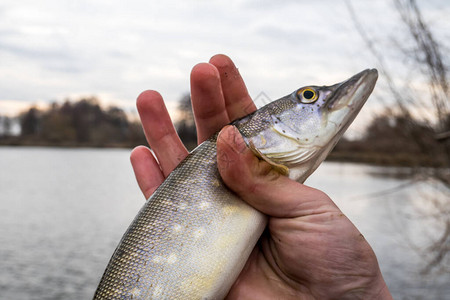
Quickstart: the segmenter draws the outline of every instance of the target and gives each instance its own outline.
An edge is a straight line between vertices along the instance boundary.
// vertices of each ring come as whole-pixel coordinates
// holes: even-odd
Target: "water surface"
[[[117,243],[144,201],[135,181],[129,161],[129,150],[99,149],[18,148],[0,146],[0,299],[91,299],[105,267]],[[450,299],[450,276],[448,272],[433,271],[428,275],[421,275],[428,254],[420,250],[442,234],[442,220],[423,217],[435,212],[435,207],[423,199],[434,191],[431,184],[419,184],[405,185],[409,180],[384,176],[386,169],[364,165],[336,163],[324,163],[306,183],[327,192],[343,211],[357,226],[375,250],[388,286],[396,299]],[[395,192],[375,196],[377,192],[394,188],[399,186],[408,186]]]

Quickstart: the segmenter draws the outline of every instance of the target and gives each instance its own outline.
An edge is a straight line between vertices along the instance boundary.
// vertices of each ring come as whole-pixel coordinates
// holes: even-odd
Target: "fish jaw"
[[[352,122],[367,100],[374,88],[378,77],[378,72],[374,69],[367,69],[353,76],[349,79],[333,87],[333,91],[324,107],[324,114],[326,114],[326,121],[333,124],[337,128],[333,130],[328,130],[337,136],[339,132],[344,132]],[[340,135],[336,137],[339,139]]]

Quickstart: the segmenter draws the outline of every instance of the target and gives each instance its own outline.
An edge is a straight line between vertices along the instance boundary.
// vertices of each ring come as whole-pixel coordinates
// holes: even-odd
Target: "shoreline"
[[[337,151],[333,150],[326,159],[326,161],[333,162],[344,162],[368,164],[376,166],[397,167],[421,167],[442,168],[444,164],[431,159],[429,156],[423,155],[417,155],[409,153],[388,153],[365,152]],[[137,143],[78,143],[72,142],[56,143],[50,143],[46,142],[10,140],[8,142],[0,140],[0,147],[42,147],[68,149],[68,148],[75,149],[89,148],[96,149],[132,149],[143,144]]]

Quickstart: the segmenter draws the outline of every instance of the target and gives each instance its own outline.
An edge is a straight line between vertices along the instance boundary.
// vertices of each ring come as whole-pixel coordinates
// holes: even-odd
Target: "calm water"
[[[144,201],[137,187],[129,162],[129,150],[56,149],[48,148],[0,148],[0,299],[91,299],[97,284],[108,261],[121,236]],[[436,194],[433,183],[415,184],[388,194],[373,194],[407,184],[407,180],[384,175],[389,169],[354,164],[324,163],[306,183],[328,193],[363,233],[376,252],[386,281],[396,299],[450,299],[450,274],[447,270],[436,267],[427,276],[419,273],[426,265],[424,261],[431,258],[430,253],[421,251],[442,235],[444,228],[442,223],[448,216],[439,217],[441,199],[433,197],[433,205],[423,199]]]

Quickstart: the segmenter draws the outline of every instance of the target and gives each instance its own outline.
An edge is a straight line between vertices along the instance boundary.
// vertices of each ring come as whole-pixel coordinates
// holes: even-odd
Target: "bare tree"
[[[392,0],[404,28],[405,36],[390,37],[396,53],[396,60],[401,59],[409,74],[414,74],[413,78],[402,77],[398,81],[399,75],[388,67],[390,58],[374,39],[364,28],[356,13],[350,0],[345,1],[357,31],[376,60],[381,75],[385,80],[391,97],[384,102],[387,108],[383,117],[403,121],[402,134],[415,145],[421,156],[425,156],[434,168],[423,168],[419,163],[415,166],[412,176],[422,182],[437,181],[444,187],[434,192],[422,195],[422,199],[433,205],[437,213],[432,216],[444,230],[439,238],[431,242],[427,248],[415,247],[421,252],[428,263],[422,272],[428,273],[435,269],[449,269],[450,235],[450,218],[448,209],[450,205],[449,189],[450,185],[450,119],[449,104],[450,96],[448,55],[444,55],[443,49],[446,49],[443,41],[438,41],[430,27],[425,21],[420,9],[415,0]],[[418,117],[417,111],[421,112],[422,118]],[[426,86],[428,91],[424,93],[423,86]],[[420,216],[425,219],[431,216]],[[427,112],[425,118],[423,112]]]
[[[7,137],[11,135],[12,133],[12,120],[10,117],[6,116],[0,116],[0,138],[3,137]]]
[[[374,40],[366,31],[357,16],[350,1],[346,1],[350,13],[356,28],[370,51],[377,61],[379,71],[386,82],[391,96],[387,105],[391,114],[399,114],[408,120],[410,127],[426,126],[432,129],[434,141],[430,145],[430,139],[415,135],[411,135],[410,139],[423,149],[423,153],[435,161],[435,165],[447,169],[450,165],[450,121],[449,102],[450,98],[448,77],[449,67],[445,62],[442,50],[443,46],[435,39],[434,35],[424,20],[415,0],[393,0],[393,2],[407,33],[404,40],[398,43],[398,36],[392,38],[405,67],[409,68],[410,74],[414,74],[414,80],[422,86],[427,85],[428,93],[421,92],[417,86],[411,83],[411,78],[404,78],[400,81],[394,80],[395,76],[393,71],[388,68],[387,57]],[[441,174],[438,170],[434,176],[450,187],[450,179],[447,173]],[[426,117],[421,119],[416,117],[419,109],[423,117],[424,112],[429,112]]]

